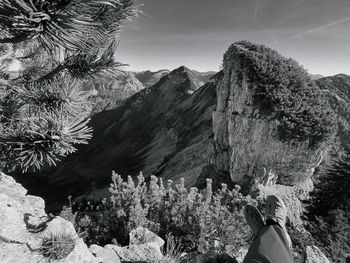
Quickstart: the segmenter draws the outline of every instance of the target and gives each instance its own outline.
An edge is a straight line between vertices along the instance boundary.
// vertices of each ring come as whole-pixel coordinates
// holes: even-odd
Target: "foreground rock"
[[[103,248],[93,244],[89,249],[83,241],[77,234],[72,223],[60,217],[51,216],[46,214],[44,200],[38,197],[27,195],[27,191],[11,177],[0,172],[0,263],[36,263],[42,261],[66,263],[108,263],[131,262],[160,262],[163,258],[161,250],[165,242],[155,234],[147,229],[139,227],[130,233],[130,245],[126,247],[121,247],[113,245],[108,245]],[[56,256],[52,253],[47,252],[55,246],[49,245],[48,249],[44,250],[45,240],[62,236],[65,237],[62,241],[54,243],[60,246],[55,248],[55,252],[62,248],[60,253]]]
[[[154,233],[145,228],[141,227],[139,227],[129,233],[130,239],[130,245],[138,245],[143,244],[154,243],[160,248],[162,248],[164,246],[165,242],[162,238],[159,237]]]
[[[220,254],[212,254],[208,253],[204,254],[192,253],[183,258],[182,263],[238,263],[238,261],[227,254],[226,253]]]
[[[77,234],[71,222],[58,217],[54,218],[46,215],[44,201],[38,197],[27,195],[27,190],[17,183],[10,177],[0,172],[0,262],[5,263],[36,263],[42,261],[49,260],[48,254],[43,252],[43,241],[45,237],[60,236],[60,235],[69,236],[72,241],[72,249],[66,257],[59,261],[61,263],[79,263],[83,262],[90,263],[102,262],[93,256],[83,241]],[[55,260],[50,261],[55,263]]]
[[[320,250],[318,247],[314,246],[308,246],[306,250],[306,259],[305,263],[330,263],[330,262],[326,257]]]
[[[161,250],[164,244],[164,240],[159,237],[155,234],[147,229],[139,227],[130,233],[130,242],[129,246],[124,247],[120,247],[115,245],[106,245],[104,248],[93,244],[90,248],[90,251],[97,257],[101,258],[104,263],[132,262],[161,262],[163,256]]]

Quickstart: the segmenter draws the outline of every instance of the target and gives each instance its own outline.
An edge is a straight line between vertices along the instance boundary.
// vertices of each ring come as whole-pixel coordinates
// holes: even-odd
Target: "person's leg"
[[[259,231],[265,226],[264,220],[260,212],[255,206],[247,204],[244,208],[244,216],[246,221],[248,225],[251,229],[254,235],[255,237]]]
[[[266,225],[274,225],[278,224],[284,231],[288,244],[288,245],[291,249],[292,246],[292,242],[290,237],[286,229],[287,209],[287,208],[283,200],[279,197],[275,195],[271,195],[267,197],[266,204]]]
[[[267,198],[267,219],[266,226],[260,228],[243,262],[246,263],[290,263],[294,262],[290,248],[290,239],[288,234],[285,229],[285,226],[287,211],[286,207],[280,198],[273,196]],[[261,219],[263,218],[257,208],[253,209],[250,204],[249,207],[245,209],[245,216],[247,222],[253,231],[256,230],[258,225],[261,226],[261,224],[252,224],[252,222],[261,222],[257,215],[259,214]],[[249,211],[257,210],[259,212],[247,213],[246,210]]]

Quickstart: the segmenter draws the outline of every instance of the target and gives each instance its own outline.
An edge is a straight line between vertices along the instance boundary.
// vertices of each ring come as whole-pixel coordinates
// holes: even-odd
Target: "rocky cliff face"
[[[102,262],[92,255],[83,241],[77,234],[72,223],[59,217],[52,218],[46,214],[44,200],[35,196],[27,195],[27,190],[17,183],[10,177],[0,172],[0,222],[1,226],[0,231],[0,262],[5,263],[22,263],[51,262],[57,262],[49,257],[43,248],[43,241],[46,236],[54,236],[65,235],[71,237],[73,244],[70,250],[64,251],[67,255],[63,260],[58,255],[59,262],[66,263],[79,263],[83,262],[92,263]]]
[[[266,174],[276,175],[280,183],[293,185],[311,176],[328,150],[323,144],[315,149],[310,149],[307,142],[281,141],[277,135],[278,121],[271,115],[264,114],[255,99],[259,84],[252,77],[251,71],[252,66],[241,56],[242,52],[254,52],[238,43],[231,46],[224,59],[224,76],[217,86],[217,107],[213,115],[214,145],[212,163],[217,171],[228,174],[232,181],[244,185],[251,185],[255,179],[259,179]]]

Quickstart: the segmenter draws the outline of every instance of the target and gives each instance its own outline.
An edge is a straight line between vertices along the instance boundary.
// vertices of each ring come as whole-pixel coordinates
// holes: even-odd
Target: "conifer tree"
[[[350,202],[349,198],[350,194],[350,153],[348,152],[338,159],[333,161],[332,165],[320,176],[319,180],[315,186],[315,189],[311,196],[312,198],[311,207],[310,205],[309,209],[312,215],[327,217],[331,212],[339,209],[348,212],[350,211]]]
[[[122,28],[124,22],[137,14],[134,0],[1,0],[0,5],[0,128],[0,169],[7,171],[18,169],[25,171],[29,169],[39,169],[44,165],[54,165],[62,158],[75,151],[76,144],[86,144],[92,136],[92,129],[88,127],[89,115],[91,106],[88,100],[89,92],[84,89],[84,83],[91,81],[97,76],[108,74],[115,76],[120,70],[121,63],[114,61],[114,53],[117,46],[116,35]],[[7,71],[8,67],[13,61],[17,61],[20,66],[16,74]]]
[[[336,160],[334,162],[321,176],[315,187],[315,189],[311,195],[311,203],[308,208],[309,230],[312,235],[319,245],[333,262],[343,262],[344,256],[350,249],[350,202],[349,198],[350,194],[350,153],[348,152],[343,157]]]

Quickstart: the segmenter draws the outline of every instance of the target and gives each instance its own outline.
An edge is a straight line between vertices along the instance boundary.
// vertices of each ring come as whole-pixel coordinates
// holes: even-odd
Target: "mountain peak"
[[[149,70],[140,72],[136,72],[134,73],[136,78],[146,87],[148,87],[152,86],[158,82],[161,78],[169,74],[170,72],[169,70],[165,69],[164,70],[160,70],[153,72]]]
[[[170,72],[172,73],[169,74],[173,74],[186,73],[191,72],[191,70],[185,66],[183,65],[177,68]]]

